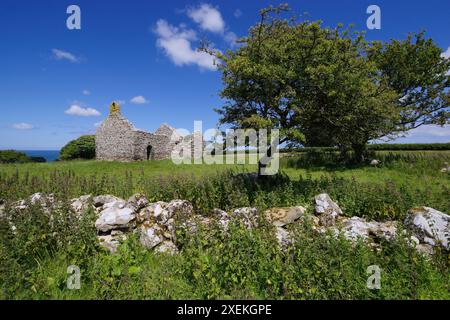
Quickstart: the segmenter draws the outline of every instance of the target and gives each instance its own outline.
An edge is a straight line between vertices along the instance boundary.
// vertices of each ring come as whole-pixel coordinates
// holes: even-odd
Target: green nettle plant
[[[278,7],[261,10],[261,21],[251,28],[248,35],[239,40],[240,45],[236,49],[223,52],[211,50],[204,46],[203,50],[215,56],[219,62],[217,67],[222,73],[223,88],[221,94],[226,104],[218,109],[221,124],[231,124],[234,128],[280,129],[280,143],[287,142],[319,146],[338,146],[344,156],[348,150],[353,150],[353,158],[359,162],[363,160],[367,142],[376,139],[396,136],[408,130],[427,124],[445,124],[449,121],[450,91],[450,59],[442,57],[442,50],[430,39],[426,39],[423,32],[409,37],[402,41],[379,42],[366,40],[363,32],[354,32],[339,25],[335,28],[323,27],[321,21],[298,21],[294,18],[285,19],[278,15],[289,9],[285,4]]]

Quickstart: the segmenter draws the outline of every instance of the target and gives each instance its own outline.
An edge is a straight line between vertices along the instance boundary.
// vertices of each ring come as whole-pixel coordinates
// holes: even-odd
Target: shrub
[[[0,163],[22,163],[31,162],[31,160],[25,153],[16,151],[14,150],[0,150]]]
[[[75,140],[71,141],[61,149],[60,159],[63,160],[86,159],[91,159],[95,158],[95,136],[91,135],[84,135]]]
[[[48,161],[43,157],[37,156],[32,156],[34,157],[30,157],[30,161],[36,163],[44,163]]]

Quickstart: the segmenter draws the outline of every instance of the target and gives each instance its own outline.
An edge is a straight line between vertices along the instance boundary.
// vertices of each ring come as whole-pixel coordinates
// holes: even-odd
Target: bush
[[[4,151],[0,151],[0,163],[24,163],[33,161],[24,153],[13,150],[2,150]]]
[[[95,159],[95,135],[84,135],[75,140],[71,141],[61,149],[60,160],[88,159]]]
[[[47,160],[43,157],[37,156],[32,156],[34,157],[29,157],[31,162],[38,163],[45,163],[46,161]]]

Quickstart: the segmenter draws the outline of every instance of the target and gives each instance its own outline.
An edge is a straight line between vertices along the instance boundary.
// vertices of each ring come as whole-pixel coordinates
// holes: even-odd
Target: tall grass
[[[449,187],[443,184],[441,192],[406,184],[400,185],[388,180],[376,184],[358,181],[353,178],[343,178],[336,175],[326,175],[316,178],[306,175],[294,180],[283,174],[278,175],[261,182],[243,174],[236,174],[231,171],[201,178],[187,175],[172,177],[163,176],[146,178],[145,176],[136,177],[128,172],[121,181],[114,176],[101,175],[103,176],[79,177],[73,172],[53,172],[48,180],[36,177],[22,176],[17,173],[10,177],[0,176],[0,197],[13,200],[24,198],[35,192],[53,193],[60,199],[67,199],[85,194],[111,194],[126,198],[137,192],[142,192],[152,201],[169,201],[173,199],[185,199],[191,201],[199,214],[206,214],[215,208],[230,210],[237,207],[254,206],[261,208],[311,204],[315,195],[325,192],[338,201],[347,216],[360,216],[378,220],[393,219],[402,219],[407,210],[415,206],[426,205],[445,212],[450,212]]]
[[[254,206],[261,208],[310,204],[316,194],[326,192],[338,201],[347,216],[360,216],[378,220],[395,219],[402,219],[407,210],[415,206],[429,206],[444,212],[450,212],[450,192],[449,175],[439,171],[447,156],[439,154],[402,154],[389,153],[377,155],[381,162],[381,168],[361,167],[339,167],[334,156],[326,154],[315,154],[282,159],[282,167],[285,172],[261,181],[236,169],[202,175],[190,174],[186,171],[172,176],[166,174],[157,176],[144,170],[123,170],[115,174],[98,172],[87,174],[80,174],[73,168],[68,170],[56,169],[41,175],[21,170],[17,166],[15,170],[0,171],[0,198],[10,201],[24,198],[36,192],[53,193],[60,199],[68,199],[86,194],[111,194],[126,198],[137,192],[143,193],[152,201],[166,201],[177,198],[190,200],[199,214],[207,214],[214,208],[229,210],[237,207]],[[302,173],[294,177],[291,172]]]

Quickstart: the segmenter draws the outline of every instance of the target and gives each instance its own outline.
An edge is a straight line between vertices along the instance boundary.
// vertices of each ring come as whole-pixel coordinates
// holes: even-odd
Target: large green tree
[[[444,125],[448,122],[449,114],[450,97],[449,93],[450,83],[449,79],[450,60],[444,57],[440,48],[430,39],[426,39],[424,32],[416,34],[411,34],[404,40],[393,40],[383,43],[378,41],[367,43],[364,52],[370,62],[375,64],[376,71],[381,77],[391,91],[395,92],[394,102],[396,117],[391,129],[387,133],[381,132],[373,138],[394,138],[409,130],[428,124]],[[302,128],[306,137],[307,145],[326,146],[336,145],[336,141],[329,140],[330,133],[327,126],[322,126],[323,115],[307,119],[303,124]]]
[[[450,60],[441,57],[442,50],[431,40],[425,39],[423,33],[410,37],[406,40],[386,43],[367,41],[362,32],[354,32],[339,25],[335,28],[324,28],[320,22],[298,21],[294,18],[280,18],[279,14],[287,10],[287,5],[261,10],[261,21],[251,28],[248,35],[240,40],[240,46],[234,50],[228,50],[224,53],[205,49],[219,60],[218,68],[222,72],[223,88],[220,95],[226,102],[218,111],[221,124],[230,124],[236,128],[253,128],[280,129],[281,143],[286,141],[313,144],[315,138],[317,144],[339,146],[342,151],[353,150],[358,160],[362,160],[366,143],[377,138],[397,135],[412,128],[431,123],[445,124],[448,120],[449,94],[449,78]]]
[[[425,38],[425,32],[416,34],[411,34],[404,40],[392,40],[386,43],[374,42],[368,52],[370,60],[375,62],[378,70],[388,82],[389,87],[395,91],[397,95],[395,102],[400,116],[396,126],[397,132],[406,131],[427,124],[445,125],[449,119],[450,93],[450,59],[444,56],[440,47],[431,39]]]

